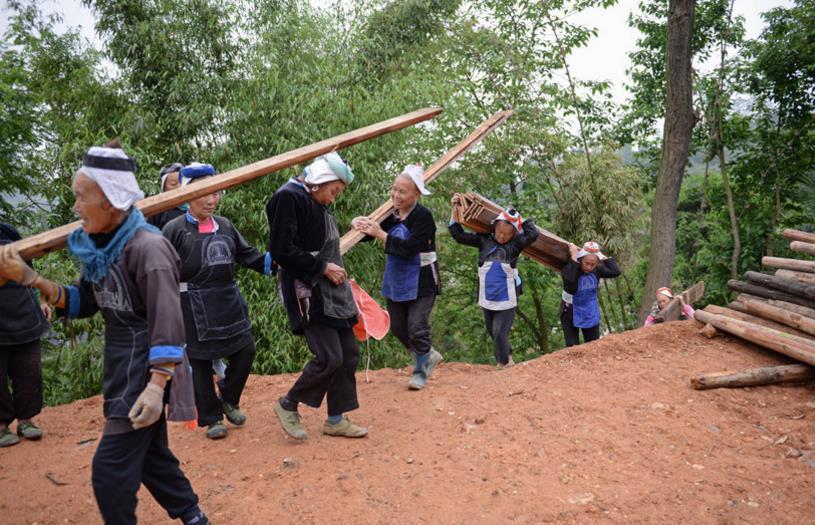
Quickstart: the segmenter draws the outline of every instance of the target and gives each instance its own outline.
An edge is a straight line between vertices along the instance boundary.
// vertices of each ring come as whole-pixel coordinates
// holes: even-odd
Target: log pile
[[[457,222],[477,233],[488,233],[492,231],[492,221],[505,209],[475,192],[453,194],[458,203],[453,208]],[[560,270],[570,259],[569,242],[546,230],[538,227],[540,234],[536,241],[526,248],[522,254],[556,271]]]
[[[703,335],[714,337],[719,331],[723,331],[784,355],[800,363],[735,372],[703,374],[692,379],[692,387],[699,389],[746,386],[815,380],[815,288],[815,261],[792,258],[764,257],[761,262],[765,267],[775,269],[774,274],[751,271],[746,272],[743,280],[730,280],[727,287],[739,293],[727,307],[710,305],[695,314],[696,320],[706,325],[702,331]],[[793,230],[785,230],[782,235],[790,241],[790,249],[800,254],[815,255],[815,234]]]

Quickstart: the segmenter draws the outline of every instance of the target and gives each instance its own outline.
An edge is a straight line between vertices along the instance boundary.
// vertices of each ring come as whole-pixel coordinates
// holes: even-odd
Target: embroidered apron
[[[409,259],[389,254],[387,256],[381,292],[384,297],[398,302],[415,300],[418,295],[418,286],[421,267],[421,255],[417,254]],[[406,239],[410,233],[405,224],[401,223],[389,229],[388,234],[400,239]]]
[[[600,312],[597,297],[599,278],[593,273],[582,275],[578,277],[578,288],[576,292],[573,296],[573,326],[580,328],[591,328],[600,324]]]

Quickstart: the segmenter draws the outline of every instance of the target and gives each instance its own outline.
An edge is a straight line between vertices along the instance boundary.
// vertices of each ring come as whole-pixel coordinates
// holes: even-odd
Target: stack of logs
[[[470,192],[453,194],[456,203],[453,208],[457,222],[478,233],[488,233],[492,231],[492,221],[504,210],[500,206],[477,193]],[[539,237],[521,253],[557,272],[570,260],[569,242],[546,230],[538,227]]]
[[[815,283],[815,261],[789,258],[763,257],[762,263],[765,267],[775,269],[774,274],[749,271],[744,274],[744,281],[730,280],[727,287],[739,293],[728,308],[712,305],[695,313],[695,319],[706,324],[701,333],[713,338],[719,329],[790,357],[801,364],[759,368],[733,373],[728,372],[700,375],[690,380],[694,388],[740,387],[790,382],[801,382],[815,379]],[[790,249],[801,254],[815,255],[815,234],[794,230],[785,230],[782,235],[790,241]]]

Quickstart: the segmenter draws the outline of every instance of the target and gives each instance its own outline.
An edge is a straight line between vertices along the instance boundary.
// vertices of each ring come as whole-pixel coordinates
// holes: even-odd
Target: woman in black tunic
[[[179,163],[172,163],[164,166],[160,169],[161,185],[161,193],[168,191],[181,187],[181,178],[180,171],[184,166]],[[188,208],[187,203],[159,213],[147,219],[148,222],[160,230],[170,221],[175,218],[184,214]]]
[[[47,318],[52,314],[48,305],[40,305],[32,289],[14,282],[0,286],[0,448],[17,444],[20,437],[35,440],[42,438],[42,430],[33,423],[32,418],[41,412],[43,399],[42,386],[40,337],[48,330]],[[20,239],[18,232],[8,224],[0,223],[0,246]],[[15,418],[18,422],[17,433],[13,433],[9,426]]]
[[[291,179],[273,195],[266,207],[270,230],[270,251],[279,267],[279,289],[293,334],[304,335],[314,358],[305,367],[302,374],[289,391],[275,405],[275,410],[285,431],[295,439],[306,439],[297,408],[300,402],[317,409],[326,397],[328,418],[323,427],[323,433],[330,436],[364,437],[368,430],[353,424],[344,414],[359,407],[355,379],[359,351],[352,326],[357,322],[357,310],[339,249],[339,232],[334,218],[327,208],[353,179],[353,174],[338,154],[332,153],[314,160],[300,177]]]
[[[166,224],[162,232],[176,250],[181,260],[181,299],[187,342],[187,351],[192,366],[199,427],[207,427],[206,436],[211,439],[226,438],[227,428],[223,423],[223,414],[233,424],[239,426],[245,423],[246,417],[239,408],[241,395],[249,375],[256,350],[253,340],[247,307],[235,280],[235,263],[265,275],[270,273],[271,257],[250,246],[227,218],[213,215],[220,200],[220,191],[190,201],[188,212]],[[216,174],[212,165],[195,163],[180,170],[183,183],[192,182]],[[212,360],[225,358],[229,361],[224,379],[219,382],[220,398],[216,394],[213,379]]]

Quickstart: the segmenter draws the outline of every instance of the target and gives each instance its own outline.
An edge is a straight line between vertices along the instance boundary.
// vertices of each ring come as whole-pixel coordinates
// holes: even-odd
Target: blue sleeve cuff
[[[272,259],[270,252],[267,251],[265,254],[264,267],[264,275],[270,275],[271,271],[271,267]]]
[[[68,285],[64,287],[67,292],[68,305],[67,314],[67,319],[74,319],[78,316],[80,309],[80,296],[78,288],[76,286]]]
[[[179,346],[163,345],[158,345],[150,348],[149,355],[149,362],[151,365],[161,363],[179,363],[183,361],[183,347]]]

